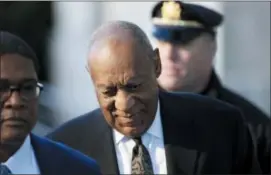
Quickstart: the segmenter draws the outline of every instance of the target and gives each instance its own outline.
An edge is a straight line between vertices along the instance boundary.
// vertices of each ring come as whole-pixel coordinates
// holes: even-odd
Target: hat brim
[[[152,31],[152,35],[158,40],[165,41],[173,43],[184,43],[195,38],[205,31],[205,29],[203,28],[195,28],[179,26],[164,26],[154,25]]]

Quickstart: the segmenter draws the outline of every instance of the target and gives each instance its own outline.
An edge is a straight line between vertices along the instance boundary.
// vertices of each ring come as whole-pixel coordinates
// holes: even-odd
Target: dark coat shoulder
[[[244,119],[240,110],[236,107],[231,104],[225,102],[218,99],[211,98],[203,95],[191,93],[182,92],[180,93],[170,93],[162,92],[164,93],[160,93],[160,102],[162,106],[163,109],[168,109],[166,110],[174,111],[175,112],[170,114],[172,114],[185,113],[187,117],[192,117],[208,119],[216,121],[223,120],[238,120],[243,121]],[[181,118],[185,116],[183,116],[178,117]]]
[[[64,174],[94,174],[98,175],[100,174],[100,170],[98,165],[95,160],[89,157],[72,148],[65,146],[64,144],[53,141],[33,135],[31,137],[31,141],[33,146],[36,153],[37,159],[40,165],[40,167],[42,171],[40,172],[51,172],[48,174],[55,174],[59,173]],[[53,156],[53,160],[49,160],[51,159],[47,157],[49,156]]]
[[[87,139],[88,137],[87,141],[91,143],[96,143],[99,138],[99,134],[104,131],[104,127],[109,127],[105,121],[102,113],[100,109],[99,108],[92,111],[77,117],[65,123],[55,130],[47,135],[47,137],[51,139],[65,144],[77,150],[81,150],[83,152],[80,148],[84,147],[85,142],[83,141]],[[88,132],[91,130],[91,133]]]
[[[221,88],[219,95],[220,93],[219,99],[223,101],[227,102],[241,109],[247,121],[253,125],[256,126],[260,124],[265,124],[269,122],[270,120],[270,118],[254,104],[248,100],[234,92],[228,89],[223,87],[224,88]]]

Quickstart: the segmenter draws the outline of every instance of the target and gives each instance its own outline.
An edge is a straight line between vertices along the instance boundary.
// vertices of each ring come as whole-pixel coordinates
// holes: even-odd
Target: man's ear
[[[86,69],[89,74],[90,72],[88,65],[85,65],[85,69]]]
[[[159,50],[160,49],[156,48],[154,50],[154,56],[155,68],[156,78],[158,78],[160,76],[161,72],[161,61],[160,57]]]
[[[210,50],[211,48],[211,53],[213,57],[211,58],[214,58],[216,54],[217,50],[217,41],[215,37],[211,43]]]

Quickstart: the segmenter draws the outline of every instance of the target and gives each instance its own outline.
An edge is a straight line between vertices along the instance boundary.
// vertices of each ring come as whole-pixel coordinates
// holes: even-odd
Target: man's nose
[[[135,102],[135,101],[131,94],[130,94],[126,92],[120,91],[122,92],[118,92],[115,100],[115,105],[116,109],[127,112],[128,111],[131,109]]]
[[[15,91],[11,92],[11,93],[9,97],[4,103],[4,108],[18,108],[16,109],[24,108],[25,106],[25,105],[22,98],[19,93],[18,91]]]
[[[170,60],[174,61],[176,59],[177,55],[177,48],[173,45],[169,43],[165,45],[163,50],[163,54],[162,56],[167,59]]]

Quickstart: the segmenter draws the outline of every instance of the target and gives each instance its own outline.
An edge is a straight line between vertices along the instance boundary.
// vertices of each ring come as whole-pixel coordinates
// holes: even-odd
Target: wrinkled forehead
[[[92,61],[90,65],[90,71],[92,78],[94,82],[98,82],[102,81],[103,83],[105,82],[120,83],[124,83],[132,79],[140,80],[148,78],[152,72],[151,68],[146,64],[150,64],[147,59],[136,58],[137,55],[122,53],[116,54],[116,55],[108,53],[104,54],[102,54],[98,55],[99,58]],[[146,62],[140,61],[142,60],[146,60]]]
[[[104,64],[97,64],[97,66],[93,66],[90,71],[91,72],[91,76],[94,83],[109,84],[125,84],[132,81],[132,82],[137,81],[135,82],[144,81],[145,78],[146,80],[150,75],[150,71],[147,69],[141,69],[141,67],[134,65],[136,66],[129,66],[129,64],[121,63],[120,62],[112,63],[107,62]]]
[[[0,61],[1,66],[0,75],[1,79],[6,79],[12,82],[15,82],[20,81],[24,79],[37,79],[37,75],[35,71],[34,65],[31,59],[26,58],[17,54],[6,54],[1,56]]]
[[[93,68],[100,67],[98,68],[104,67],[112,69],[114,68],[119,69],[137,69],[149,66],[150,63],[148,59],[148,54],[145,49],[141,47],[136,43],[134,41],[128,40],[123,40],[113,39],[106,42],[105,42],[101,45],[97,45],[100,47],[94,47],[91,52],[90,51],[88,65]]]

